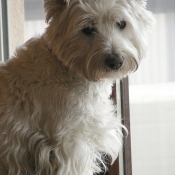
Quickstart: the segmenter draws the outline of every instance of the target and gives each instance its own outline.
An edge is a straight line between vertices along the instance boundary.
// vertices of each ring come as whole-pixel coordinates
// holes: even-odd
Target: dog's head
[[[95,81],[106,78],[114,79],[121,78],[137,69],[140,61],[145,56],[146,48],[146,42],[145,38],[153,20],[151,13],[146,10],[145,5],[145,0],[44,0],[46,13],[47,13],[46,20],[49,24],[45,34],[45,37],[50,47],[58,58],[64,65],[68,67],[78,75],[82,76],[91,81]]]

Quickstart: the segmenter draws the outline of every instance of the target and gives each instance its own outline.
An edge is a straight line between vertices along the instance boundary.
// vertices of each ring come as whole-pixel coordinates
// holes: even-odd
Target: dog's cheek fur
[[[62,11],[62,12],[55,15],[50,23],[50,26],[47,28],[45,36],[46,40],[49,44],[49,46],[53,51],[56,55],[58,59],[62,61],[63,65],[69,67],[71,71],[75,71],[76,69],[76,73],[81,76],[83,74],[88,79],[90,79],[90,76],[88,74],[87,67],[84,62],[88,62],[87,52],[89,52],[93,47],[92,48],[93,42],[93,38],[85,36],[84,35],[81,31],[81,30],[83,26],[79,26],[80,22],[80,18],[84,14],[77,1],[73,1],[75,2],[70,3],[67,8]]]
[[[49,27],[46,29],[45,38],[48,43],[50,48],[51,48],[58,58],[59,59],[63,59],[62,56],[62,51],[64,55],[64,49],[61,47],[64,47],[68,40],[72,38],[73,35],[74,37],[75,25],[75,19],[80,17],[78,16],[82,15],[79,12],[78,6],[78,2],[76,1],[72,1],[75,2],[68,5],[66,4],[62,10],[63,11],[57,11],[57,13],[52,13],[52,11],[51,10],[52,16],[52,20],[50,20]],[[49,7],[51,8],[50,5]]]

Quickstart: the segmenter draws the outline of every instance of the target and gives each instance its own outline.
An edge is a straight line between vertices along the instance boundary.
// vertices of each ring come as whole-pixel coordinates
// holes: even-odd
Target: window
[[[46,26],[45,20],[45,16],[43,4],[42,0],[37,1],[35,0],[24,0],[25,16],[25,40],[27,40],[35,35],[42,34],[47,25]]]
[[[1,61],[7,60],[14,52],[17,46],[18,46],[24,42],[24,4],[23,0],[13,1],[11,1],[1,0],[0,5],[2,11],[0,15],[0,35],[2,35],[2,38],[0,39],[1,57]]]
[[[8,22],[7,17],[7,2],[4,0],[2,0],[0,3],[0,9],[2,9],[2,12],[0,14],[0,61],[3,61],[8,59],[9,55],[8,38],[8,27],[7,20]]]
[[[175,160],[175,109],[175,0],[150,0],[148,3],[148,7],[154,14],[157,21],[149,41],[149,49],[148,56],[141,64],[137,72],[130,76],[130,98],[131,120],[131,132],[132,154],[133,175],[171,175],[175,174],[174,160]]]

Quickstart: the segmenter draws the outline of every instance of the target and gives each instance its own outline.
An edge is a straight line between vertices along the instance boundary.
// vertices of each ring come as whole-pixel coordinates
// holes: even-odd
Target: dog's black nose
[[[123,61],[123,57],[118,54],[114,54],[116,55],[108,55],[105,60],[105,63],[110,69],[115,70],[116,70],[122,67],[124,59]]]

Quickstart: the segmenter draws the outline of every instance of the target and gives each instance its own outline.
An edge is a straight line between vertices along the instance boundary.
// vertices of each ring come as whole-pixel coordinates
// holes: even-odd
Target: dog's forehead
[[[88,12],[89,11],[91,13],[101,13],[101,14],[106,12],[106,11],[110,10],[116,5],[117,1],[115,0],[109,0],[107,3],[106,0],[93,0],[95,1],[89,0],[83,0],[85,1],[80,1],[81,6]]]
[[[122,15],[122,12],[118,13],[118,11],[122,11],[119,9],[124,8],[125,3],[124,5],[123,0],[109,0],[107,3],[106,0],[93,0],[95,1],[89,0],[83,0],[85,1],[80,1],[80,8],[85,12],[84,16],[89,14],[89,18],[91,21],[91,19],[99,21],[101,18],[101,20],[105,20],[110,19],[108,20],[115,19],[116,21],[116,18],[120,19]]]

